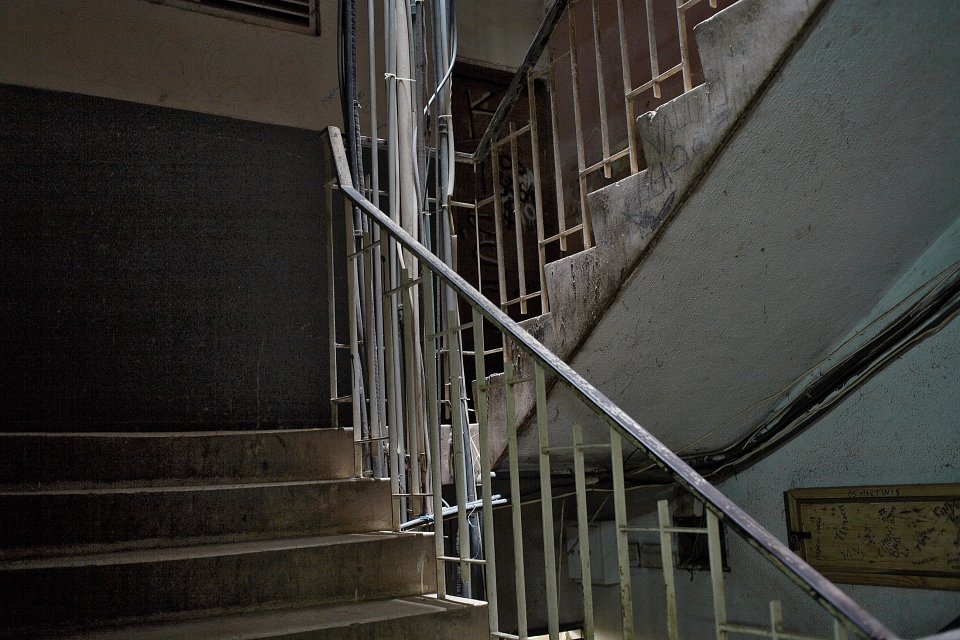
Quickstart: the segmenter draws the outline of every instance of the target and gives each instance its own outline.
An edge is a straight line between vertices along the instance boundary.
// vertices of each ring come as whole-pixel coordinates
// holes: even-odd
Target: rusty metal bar
[[[567,244],[565,234],[566,222],[565,203],[563,190],[561,153],[560,149],[555,82],[552,68],[548,84],[553,148],[554,170],[558,224],[561,251],[567,251]]]
[[[622,438],[615,430],[610,429],[610,438],[611,473],[613,485],[619,582],[623,640],[634,640],[634,629],[632,585],[627,531],[625,529],[627,521],[626,508],[626,492],[624,479],[622,445]]]
[[[604,158],[610,158],[611,150],[605,87],[603,73],[605,65],[600,40],[600,20],[598,0],[591,1],[593,35],[596,66],[598,95],[599,99],[599,113],[601,136],[602,154]],[[608,179],[612,177],[610,166],[604,164],[604,176]]]
[[[658,79],[660,75],[658,59],[658,45],[656,35],[653,4],[653,0],[646,0],[645,4],[646,8],[647,25],[649,53],[652,83],[655,98],[661,98],[661,89]],[[632,89],[627,95],[628,100],[634,96]]]
[[[510,149],[514,218],[514,226],[516,249],[521,314],[527,314],[526,289],[525,259],[523,243],[523,213],[520,201],[519,164],[517,138],[513,136],[515,132],[513,122],[510,126],[511,135],[510,142]]]
[[[531,122],[530,126],[533,170],[534,177],[536,230],[538,243],[538,260],[541,294],[541,314],[549,313],[549,299],[545,272],[546,258],[545,246],[543,242],[544,234],[544,225],[543,202],[542,179],[540,161],[540,150],[535,83],[531,77],[528,81],[528,101]]]
[[[514,385],[514,371],[512,362],[506,362],[504,374],[506,401],[506,425],[508,436],[508,457],[511,498],[513,542],[514,546],[514,572],[517,619],[517,629],[521,638],[526,638],[528,633],[526,603],[526,590],[522,530],[522,506],[519,480],[518,427],[516,419],[516,408]]]
[[[524,135],[530,131],[532,124],[529,123],[517,129],[512,121],[509,125],[509,134],[497,140],[496,143],[497,147],[503,146]]]
[[[478,419],[481,474],[482,511],[484,534],[484,558],[487,562],[485,580],[489,627],[492,631],[499,628],[496,560],[491,478],[491,464],[487,402],[487,390],[478,390],[475,399]],[[472,311],[473,334],[475,357],[474,361],[477,380],[486,380],[484,348],[484,325],[483,316],[475,307]]]
[[[712,511],[706,511],[708,539],[708,548],[716,632],[716,640],[727,640],[728,635],[723,626],[727,623],[726,606],[721,548],[720,525],[717,517]]]
[[[587,510],[587,493],[586,489],[583,439],[582,426],[578,422],[573,424],[574,459],[579,551],[581,575],[582,600],[584,615],[584,633],[586,640],[594,640],[594,619],[592,589],[592,578],[589,536],[589,520]]]
[[[538,432],[541,498],[541,510],[544,547],[545,581],[545,588],[548,617],[548,628],[551,640],[559,640],[559,610],[555,547],[553,531],[554,524],[552,503],[551,466],[549,453],[543,451],[549,447],[549,433],[546,414],[547,410],[545,378],[543,368],[535,363],[536,409]]]
[[[575,131],[577,151],[579,197],[581,209],[581,219],[583,226],[583,240],[585,248],[592,246],[591,238],[592,238],[586,180],[583,172],[586,165],[584,137],[582,119],[580,82],[579,63],[575,17],[572,11],[568,18],[569,31],[570,61],[574,110]]]
[[[660,537],[662,568],[666,598],[666,610],[668,633],[668,640],[679,640],[677,605],[675,577],[673,555],[672,533],[667,530],[670,526],[670,517],[669,506],[667,500],[660,500],[658,504],[658,519],[660,527]]]
[[[624,94],[625,112],[631,170],[631,174],[639,172],[639,143],[637,136],[635,122],[635,109],[632,101],[626,96],[632,90],[632,79],[626,23],[626,18],[623,5],[623,0],[617,0],[618,32],[619,30],[622,85]]]
[[[507,298],[503,234],[503,205],[500,197],[499,158],[499,149],[496,143],[493,147],[491,162],[491,167],[493,188],[495,235],[499,284],[500,300],[501,307]]]
[[[677,13],[678,35],[683,73],[684,92],[689,92],[692,88],[692,82],[689,55],[689,50],[688,39],[686,29],[686,17],[684,4],[681,0],[677,0]]]

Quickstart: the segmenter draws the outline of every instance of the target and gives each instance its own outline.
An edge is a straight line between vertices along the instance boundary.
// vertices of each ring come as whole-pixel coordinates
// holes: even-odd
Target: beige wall
[[[323,35],[317,37],[258,26],[138,0],[83,0],[77,3],[60,0],[6,0],[0,4],[0,82],[107,97],[307,128],[319,128],[339,119],[336,80],[335,30],[336,11],[334,3],[324,1],[321,16]]]
[[[3,0],[0,4],[0,82],[19,85],[100,96],[304,128],[317,129],[340,120],[336,65],[336,0],[321,0],[321,36],[312,36],[253,25],[140,0]],[[517,65],[539,23],[541,8],[536,0],[519,3],[500,0],[493,3],[460,2],[461,52],[462,56],[500,66]]]
[[[544,14],[544,8],[539,0],[462,0],[456,4],[459,34],[459,54],[461,59],[483,63],[492,66],[513,70],[520,64]]]

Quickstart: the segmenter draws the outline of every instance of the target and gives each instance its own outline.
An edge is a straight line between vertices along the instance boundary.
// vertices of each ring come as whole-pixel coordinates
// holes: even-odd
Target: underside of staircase
[[[960,101],[953,77],[916,77],[913,68],[953,68],[958,49],[949,35],[957,15],[932,5],[904,20],[880,2],[740,0],[694,28],[705,82],[637,119],[637,130],[648,168],[589,195],[596,246],[546,265],[551,312],[525,321],[523,326],[674,451],[689,456],[715,454],[745,439],[780,408],[791,393],[801,393],[805,375],[862,323],[887,290],[956,218],[957,189],[953,174],[960,148],[944,128]],[[520,469],[538,467],[538,433],[533,427],[534,383],[514,384]],[[587,444],[607,442],[607,430],[584,404],[556,390],[549,395],[547,416],[582,426]],[[507,434],[504,376],[490,377],[493,456],[504,456]],[[516,349],[513,367],[516,380],[531,381],[534,362]],[[572,446],[570,427],[551,429],[551,447]],[[610,467],[606,452],[586,453],[588,468]],[[637,472],[649,466],[646,457],[624,452]],[[572,456],[556,455],[556,469],[573,468]],[[903,157],[918,158],[909,172],[902,171]]]
[[[589,196],[596,246],[546,265],[546,286],[551,298],[551,311],[520,324],[568,363],[590,335],[670,218],[680,207],[719,150],[825,2],[821,0],[741,0],[697,26],[694,31],[703,68],[704,83],[639,118],[636,126],[648,168]],[[516,414],[524,429],[530,424],[535,403],[534,384],[515,384]],[[506,402],[502,373],[488,378],[491,391],[491,419],[494,424],[506,425]],[[517,380],[531,379],[533,361],[518,351],[513,364]],[[491,436],[491,453],[502,457],[506,450],[506,426]]]
[[[486,604],[466,600],[441,601],[430,595],[435,589],[435,552],[431,534],[391,532],[391,499],[388,481],[353,478],[353,434],[334,428],[290,431],[155,433],[2,434],[0,442],[0,638],[227,638],[348,639],[483,638],[487,627]]]

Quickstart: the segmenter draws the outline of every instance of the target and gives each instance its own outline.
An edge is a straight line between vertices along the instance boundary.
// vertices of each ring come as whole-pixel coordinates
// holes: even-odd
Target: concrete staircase
[[[589,195],[596,246],[546,265],[546,282],[551,298],[551,312],[520,323],[524,328],[564,360],[571,363],[662,232],[698,182],[752,104],[826,0],[741,0],[695,27],[694,32],[703,66],[704,83],[638,118],[638,133],[648,168]],[[530,424],[536,397],[533,382],[516,385],[516,414],[524,431]],[[503,373],[488,377],[492,423],[506,425]],[[513,356],[517,379],[532,379],[533,360],[518,352]],[[507,436],[505,427],[492,433],[491,452],[496,457],[505,455]],[[522,464],[536,466],[536,459],[525,453]]]
[[[174,433],[0,434],[0,638],[312,638],[483,638],[487,631],[486,606],[473,601],[440,601],[428,595],[435,587],[433,540],[429,534],[391,532],[391,497],[387,481],[352,478],[353,442],[350,432],[328,429],[294,431]]]

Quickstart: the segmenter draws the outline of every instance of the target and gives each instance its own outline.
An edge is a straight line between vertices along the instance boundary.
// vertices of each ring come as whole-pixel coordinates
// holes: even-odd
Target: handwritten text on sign
[[[852,487],[821,489],[798,489],[787,492],[788,520],[791,547],[828,578],[838,582],[951,589],[960,589],[960,485],[901,485],[897,486]]]

